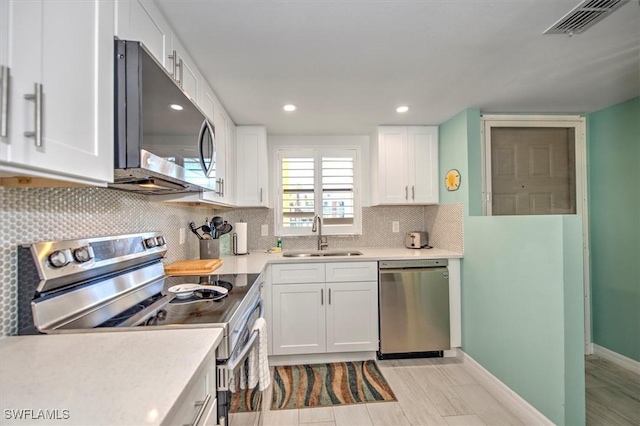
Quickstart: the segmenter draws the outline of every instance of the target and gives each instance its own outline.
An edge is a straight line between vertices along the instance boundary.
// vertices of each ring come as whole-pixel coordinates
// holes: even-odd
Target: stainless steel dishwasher
[[[379,261],[379,311],[380,345],[378,355],[379,359],[392,358],[442,356],[442,351],[450,348],[449,284],[448,261],[444,259],[423,259],[415,260]]]

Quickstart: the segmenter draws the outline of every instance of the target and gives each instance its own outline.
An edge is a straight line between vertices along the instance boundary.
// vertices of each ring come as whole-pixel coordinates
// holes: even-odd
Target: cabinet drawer
[[[295,264],[276,264],[272,265],[272,284],[279,284],[314,283],[325,282],[325,263],[297,263]]]
[[[369,281],[378,281],[378,273],[377,262],[335,262],[335,263],[326,263],[326,282]]]

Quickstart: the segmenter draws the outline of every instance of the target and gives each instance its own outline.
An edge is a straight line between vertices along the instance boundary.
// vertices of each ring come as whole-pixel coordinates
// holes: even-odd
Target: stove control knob
[[[153,248],[157,246],[156,238],[152,237],[144,240],[144,243],[147,249]]]
[[[162,321],[166,319],[167,315],[167,311],[163,309],[162,309],[157,312],[156,317],[158,321]]]
[[[75,259],[77,262],[82,263],[86,262],[92,259],[93,257],[90,251],[88,246],[83,246],[85,247],[81,247],[74,250],[73,255]]]
[[[48,259],[51,265],[56,268],[60,268],[65,266],[70,263],[71,260],[68,257],[66,251],[62,250],[57,250],[59,251],[55,251],[48,256]]]
[[[157,245],[160,246],[161,246],[166,244],[165,240],[163,236],[158,236],[156,240],[157,240]]]

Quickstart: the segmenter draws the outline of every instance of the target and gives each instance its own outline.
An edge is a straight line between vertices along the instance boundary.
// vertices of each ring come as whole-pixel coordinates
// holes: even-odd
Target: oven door
[[[243,408],[237,412],[247,412],[247,416],[254,415],[254,420],[253,424],[257,424],[260,414],[262,402],[262,394],[259,390],[259,382],[254,389],[240,389],[243,387],[247,388],[248,374],[244,376],[244,386],[240,385],[241,377],[240,369],[243,369],[252,350],[257,350],[260,339],[259,332],[252,329],[258,318],[264,318],[263,301],[258,296],[244,317],[241,329],[241,335],[234,346],[228,359],[217,359],[218,383],[218,417],[224,417],[228,425],[231,424],[230,415],[236,406]],[[235,379],[235,386],[230,382]]]

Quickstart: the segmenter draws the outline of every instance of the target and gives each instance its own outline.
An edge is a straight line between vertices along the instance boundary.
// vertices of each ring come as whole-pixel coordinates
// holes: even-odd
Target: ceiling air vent
[[[570,35],[582,33],[611,13],[630,1],[628,0],[585,0],[545,31],[544,34],[566,34]]]

